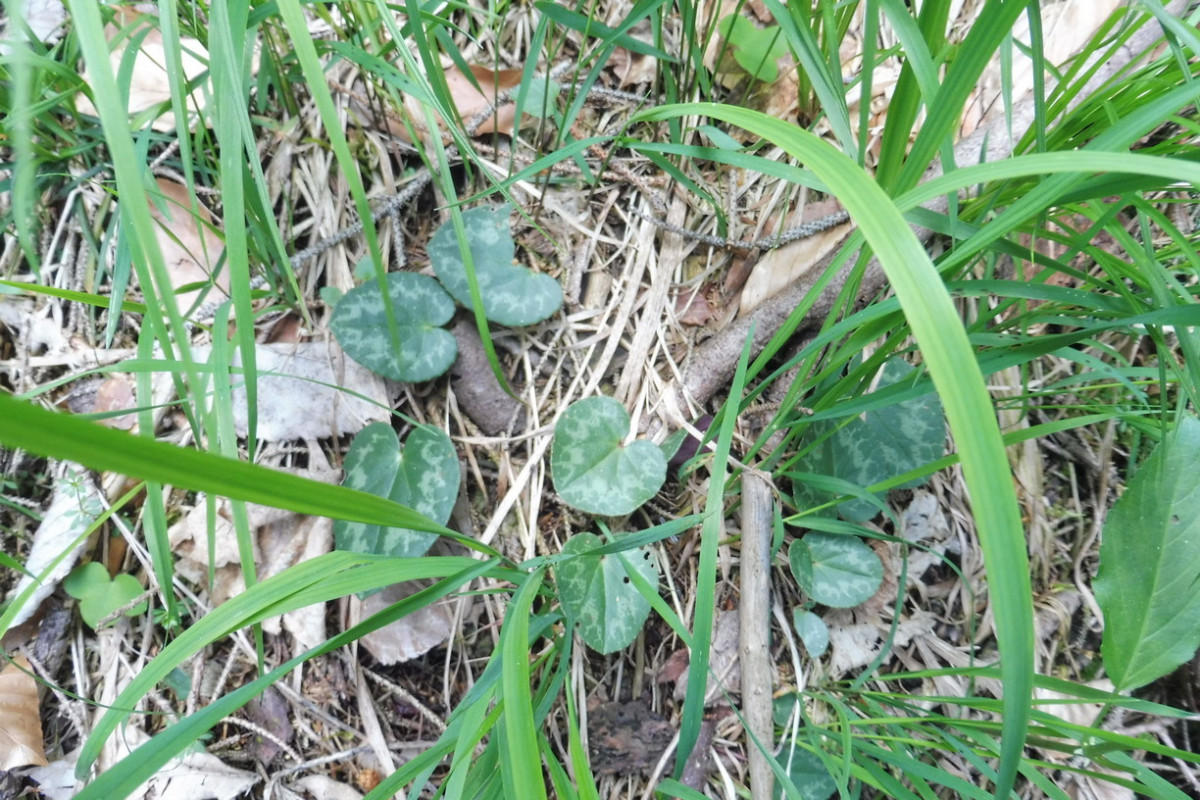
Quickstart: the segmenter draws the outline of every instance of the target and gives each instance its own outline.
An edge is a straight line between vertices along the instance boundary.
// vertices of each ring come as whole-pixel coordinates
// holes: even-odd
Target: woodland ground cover
[[[48,796],[691,797],[992,797],[1195,796],[1195,652],[1200,640],[1196,301],[1196,14],[1184,2],[775,3],[276,3],[108,7],[77,0],[57,7],[8,4],[1,64],[0,445],[4,672],[0,672],[0,798],[35,785]]]

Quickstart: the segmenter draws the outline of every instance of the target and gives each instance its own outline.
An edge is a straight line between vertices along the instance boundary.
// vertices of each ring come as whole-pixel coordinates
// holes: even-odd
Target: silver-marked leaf
[[[432,277],[401,272],[387,275],[388,290],[400,341],[399,351],[392,346],[383,303],[377,282],[372,280],[349,291],[335,307],[330,326],[338,342],[351,358],[380,375],[397,381],[416,382],[429,380],[443,374],[452,364],[457,353],[457,345],[453,335],[441,327],[454,315],[454,302]]]
[[[827,625],[821,617],[811,611],[796,607],[793,611],[793,622],[794,628],[800,637],[809,656],[815,659],[823,655],[829,646],[829,631]]]
[[[441,524],[448,520],[458,494],[460,476],[458,460],[452,443],[447,435],[437,428],[422,426],[411,431],[402,450],[396,432],[387,423],[375,423],[363,429],[355,438],[346,457],[343,485],[396,501]],[[415,557],[424,554],[437,538],[436,534],[413,530],[337,520],[334,527],[336,549],[341,550],[404,557]]]
[[[789,549],[789,560],[793,574],[804,592],[814,600],[827,606],[844,608],[859,605],[874,595],[882,582],[883,566],[877,554],[859,538],[818,532],[809,532],[804,537],[793,542]]]
[[[655,495],[665,481],[667,463],[661,449],[649,441],[637,440],[624,446],[623,441],[630,433],[630,420],[625,408],[616,399],[600,396],[577,401],[565,411],[556,425],[551,460],[552,475],[555,488],[564,501],[576,508],[589,513],[611,516],[628,514]]]
[[[945,448],[946,429],[942,407],[937,394],[931,393],[920,397],[869,411],[836,431],[831,438],[798,464],[796,472],[831,475],[853,485],[864,488],[918,468],[942,457]],[[901,382],[912,375],[915,369],[901,358],[892,358],[883,366],[877,385],[877,389]],[[864,500],[855,499],[841,503],[837,512],[845,519],[856,522],[866,521],[878,514],[878,508]],[[799,481],[795,488],[796,501],[800,508],[823,503],[830,499],[829,495]],[[813,424],[811,435],[818,436],[824,433],[832,422]],[[903,483],[900,488],[914,488],[926,482],[924,478]]]
[[[643,548],[598,556],[577,555],[561,562],[556,568],[557,591],[568,620],[575,624],[585,643],[597,651],[607,654],[628,646],[636,637],[648,617],[650,604],[628,577],[627,569],[636,570],[650,585],[657,585],[658,571],[650,550]],[[572,537],[563,547],[563,554],[580,554],[601,546],[604,542],[592,533],[580,533]]]
[[[514,263],[515,247],[509,227],[510,206],[502,205],[495,207],[481,207],[463,211],[462,217],[486,319],[495,323],[510,326],[526,326],[542,321],[556,312],[562,305],[562,291],[557,281],[547,275],[537,273]],[[451,295],[464,306],[471,308],[472,302],[466,270],[453,224],[449,222],[440,227],[428,243],[428,253],[436,275]]]

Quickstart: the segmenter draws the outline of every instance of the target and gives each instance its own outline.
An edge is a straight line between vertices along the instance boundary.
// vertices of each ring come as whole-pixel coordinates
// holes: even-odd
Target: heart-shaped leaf
[[[636,637],[648,617],[650,604],[628,577],[627,570],[635,570],[652,585],[657,585],[658,571],[651,552],[645,548],[598,556],[578,555],[563,561],[556,568],[557,587],[560,600],[569,620],[574,622],[584,641],[595,650],[607,654],[628,646]],[[580,554],[601,546],[604,542],[592,533],[580,533],[572,537],[563,547],[563,554]]]
[[[462,217],[486,319],[495,323],[510,326],[526,326],[542,321],[556,312],[562,305],[562,291],[558,283],[550,276],[534,272],[514,263],[515,247],[509,227],[510,208],[507,204],[496,207],[481,207],[463,211]],[[429,242],[428,253],[437,277],[456,300],[468,308],[473,307],[467,275],[453,224],[448,222],[440,227]]]
[[[410,433],[402,450],[396,432],[387,423],[375,423],[366,427],[356,436],[346,457],[343,485],[398,502],[441,524],[448,520],[458,494],[460,476],[458,460],[452,443],[447,435],[435,427],[419,426]],[[334,527],[336,548],[340,550],[404,557],[415,557],[424,554],[437,538],[436,534],[421,531],[337,520]]]
[[[106,617],[129,603],[143,593],[143,588],[136,578],[127,574],[120,574],[110,579],[108,572],[99,562],[89,562],[74,569],[64,581],[63,586],[66,592],[80,601],[80,613],[85,623],[93,629]],[[148,607],[147,602],[143,602],[125,612],[125,616],[135,616],[145,613]]]
[[[443,374],[452,364],[457,353],[457,345],[453,336],[442,327],[454,314],[454,302],[432,278],[414,273],[398,272],[387,275],[387,286],[400,341],[399,351],[391,345],[383,302],[377,282],[373,280],[349,291],[335,307],[330,326],[338,342],[350,357],[379,375],[399,381],[416,382],[429,380]]]
[[[552,476],[556,489],[563,500],[572,506],[588,513],[612,516],[628,514],[655,495],[665,481],[667,464],[661,449],[649,441],[638,440],[624,446],[623,441],[629,434],[630,420],[625,408],[612,397],[594,397],[577,401],[564,412],[556,426],[551,459]]]
[[[946,431],[942,406],[936,394],[930,394],[872,410],[852,420],[797,465],[797,472],[829,475],[864,488],[918,468],[941,457],[944,451]],[[911,376],[915,369],[901,358],[893,358],[884,365],[876,388],[880,389],[899,382]],[[840,503],[838,513],[845,519],[856,522],[866,521],[878,513],[878,507],[858,499]],[[802,482],[797,482],[794,488],[796,504],[802,508],[827,502],[831,495]],[[814,437],[822,435],[832,423],[815,423],[807,434]],[[924,483],[925,479],[906,482],[901,488],[913,488]]]
[[[825,605],[844,608],[858,605],[870,598],[882,583],[883,567],[878,555],[859,538],[811,531],[801,539],[794,541],[789,550],[789,559],[792,571],[803,591],[814,600]]]

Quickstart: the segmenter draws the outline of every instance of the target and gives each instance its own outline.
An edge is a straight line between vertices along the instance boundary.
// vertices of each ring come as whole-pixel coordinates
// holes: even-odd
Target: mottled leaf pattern
[[[881,561],[874,551],[858,537],[811,532],[793,542],[789,549],[789,559],[792,571],[803,591],[816,602],[833,607],[852,607],[864,602],[876,592],[882,581],[883,569]]]
[[[556,490],[565,502],[585,512],[611,516],[628,514],[655,495],[665,481],[667,464],[661,449],[647,440],[639,440],[622,445],[630,430],[630,420],[624,407],[615,399],[601,396],[581,400],[573,404],[564,412],[556,426],[551,459],[552,476]]]
[[[457,456],[450,438],[441,430],[423,425],[410,432],[402,451],[396,432],[387,423],[375,423],[365,428],[356,436],[346,457],[343,485],[396,501],[441,524],[448,520],[458,494],[460,476]],[[395,528],[338,520],[334,527],[336,548],[340,550],[404,557],[415,557],[424,554],[437,538],[436,534],[403,528]]]
[[[558,283],[550,276],[534,272],[514,263],[515,246],[509,228],[510,206],[503,205],[495,207],[481,207],[463,211],[462,216],[486,318],[495,323],[510,326],[526,326],[542,321],[556,312],[562,305],[562,291]],[[460,303],[471,309],[472,303],[467,275],[453,224],[448,222],[440,227],[429,242],[428,253],[436,275],[451,295]]]
[[[393,347],[377,282],[372,280],[348,292],[335,307],[330,326],[338,342],[350,357],[379,375],[399,381],[414,382],[429,380],[443,374],[453,362],[457,352],[455,338],[442,327],[454,314],[454,302],[431,277],[412,273],[390,273],[387,277],[388,290],[400,340],[400,349]]]
[[[815,451],[797,464],[795,471],[830,475],[864,488],[932,462],[943,455],[946,435],[945,421],[940,401],[934,392],[923,396],[871,411],[850,421]],[[902,381],[914,373],[914,368],[902,359],[894,357],[884,365],[878,384],[880,388]],[[863,500],[850,500],[838,505],[838,513],[844,518],[858,523],[876,516],[877,509]],[[795,502],[802,508],[827,502],[830,496],[798,481],[794,489]],[[833,423],[817,423],[810,429],[809,436],[816,437],[827,431]],[[904,483],[901,488],[915,488],[926,481],[917,480]]]
[[[637,549],[619,553],[597,556],[577,555],[561,562],[556,568],[557,591],[569,621],[575,623],[582,638],[592,648],[602,653],[610,653],[628,646],[636,637],[648,617],[650,604],[629,579],[626,568],[635,570],[652,585],[657,585],[658,571],[649,549]],[[581,533],[572,537],[563,547],[563,554],[581,554],[602,545],[602,539],[590,533]]]

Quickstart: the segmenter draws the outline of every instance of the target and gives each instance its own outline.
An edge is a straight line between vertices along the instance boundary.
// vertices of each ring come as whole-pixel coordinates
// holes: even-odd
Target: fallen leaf
[[[299,779],[295,784],[296,788],[303,790],[313,797],[322,800],[361,800],[363,795],[346,784],[337,781],[325,775],[317,774],[312,774]]]
[[[400,619],[363,637],[360,642],[381,664],[388,665],[411,660],[446,642],[452,634],[454,617],[452,601],[444,600],[422,607]],[[418,582],[409,582],[388,587],[361,600],[351,596],[345,626],[350,628],[373,614],[410,596],[426,586]]]
[[[43,741],[36,681],[31,673],[28,659],[18,654],[0,672],[0,770],[8,770],[29,765],[44,766],[48,765],[43,748]]]
[[[474,83],[453,64],[444,65],[444,75],[450,96],[464,124],[493,104],[497,96],[519,85],[523,71],[519,69],[494,70],[476,65],[469,66]],[[515,105],[507,104],[483,121],[472,133],[478,135],[496,132],[511,136],[515,129]],[[411,94],[405,96],[403,110],[418,138],[425,142],[430,139],[426,119],[426,106]],[[388,129],[404,141],[411,143],[409,128],[401,122],[388,120]],[[447,122],[436,114],[440,132],[447,131]]]
[[[9,624],[13,627],[21,624],[33,616],[44,599],[54,592],[59,583],[73,568],[80,552],[86,543],[86,538],[80,538],[103,510],[100,491],[91,477],[83,468],[68,462],[60,462],[56,468],[51,503],[36,531],[25,566],[27,572],[40,578],[36,588]],[[35,581],[26,573],[11,594],[16,598]],[[51,570],[50,565],[61,557]]]
[[[809,237],[801,239],[765,253],[760,257],[741,292],[739,314],[743,317],[783,289],[793,284],[828,253],[839,245],[853,224],[844,223]]]
[[[264,580],[296,564],[332,550],[332,523],[330,519],[296,515],[286,511],[249,504],[247,508],[259,581]],[[245,591],[245,581],[241,569],[236,535],[226,500],[220,499],[213,525],[212,565],[214,572],[208,600],[215,606]],[[209,569],[208,516],[205,502],[202,496],[190,511],[168,530],[169,541],[178,558],[177,569],[180,575],[204,585],[208,584]],[[266,633],[277,634],[285,629],[295,637],[298,650],[310,648],[325,640],[324,607],[322,603],[263,620]],[[293,471],[318,480],[334,483],[338,472]]]
[[[682,325],[702,326],[717,317],[703,291],[686,291],[677,295],[675,299],[675,306],[676,320]]]
[[[624,48],[618,47],[613,52],[608,61],[608,65],[612,70],[617,79],[618,88],[622,88],[649,83],[654,80],[657,70],[657,59],[652,56],[636,53]]]
[[[232,800],[242,796],[261,780],[256,774],[228,766],[217,757],[198,749],[189,749],[160,769],[148,780],[127,796],[145,800]],[[110,741],[114,746],[108,766],[127,756],[151,738],[141,730],[131,725],[123,728],[120,736],[111,737]]]
[[[740,626],[740,619],[738,610],[719,611],[715,619],[710,651],[708,683],[706,689],[705,704],[724,703],[724,692],[740,692],[740,668],[738,654]],[[681,702],[686,696],[689,673],[685,670],[681,672],[676,682],[673,697]]]
[[[138,50],[134,57],[129,90],[129,113],[135,114],[167,104],[166,110],[149,123],[157,131],[173,131],[176,127],[174,115],[169,105],[171,97],[170,84],[166,67],[167,62],[161,33],[154,17],[140,13],[132,7],[114,7],[115,22],[124,28],[111,24],[105,26],[105,34],[110,43],[110,59],[113,75],[119,74],[131,42],[140,41]],[[208,52],[198,40],[182,37],[180,56],[184,81],[191,83],[208,69]],[[188,96],[186,104],[189,114],[189,128],[198,119],[203,108],[201,100],[205,93],[197,89]],[[88,95],[80,94],[76,102],[77,111],[93,116],[100,116]],[[85,83],[92,86],[92,77],[86,65],[82,76]]]
[[[257,437],[267,441],[314,440],[356,433],[371,423],[390,420],[390,402],[383,379],[348,357],[333,341],[260,345],[256,349],[257,368],[259,372],[257,406]],[[234,425],[239,436],[247,435],[247,402],[244,384],[239,383],[233,390]],[[234,363],[240,366],[240,357],[235,356]]]
[[[97,388],[92,413],[132,410],[137,407],[133,381],[128,375],[112,375]],[[136,414],[125,414],[103,419],[99,423],[122,430],[131,430],[136,423]]]
[[[180,312],[186,315],[207,287],[183,289],[195,284],[213,284],[213,267],[218,264],[223,248],[222,240],[212,229],[212,216],[202,204],[193,211],[187,188],[180,184],[160,178],[156,182],[161,198],[155,198],[150,207],[151,215],[157,224],[156,235],[176,297]],[[216,291],[209,290],[205,296],[208,301],[223,300],[229,296],[229,283],[227,271],[216,277]]]

